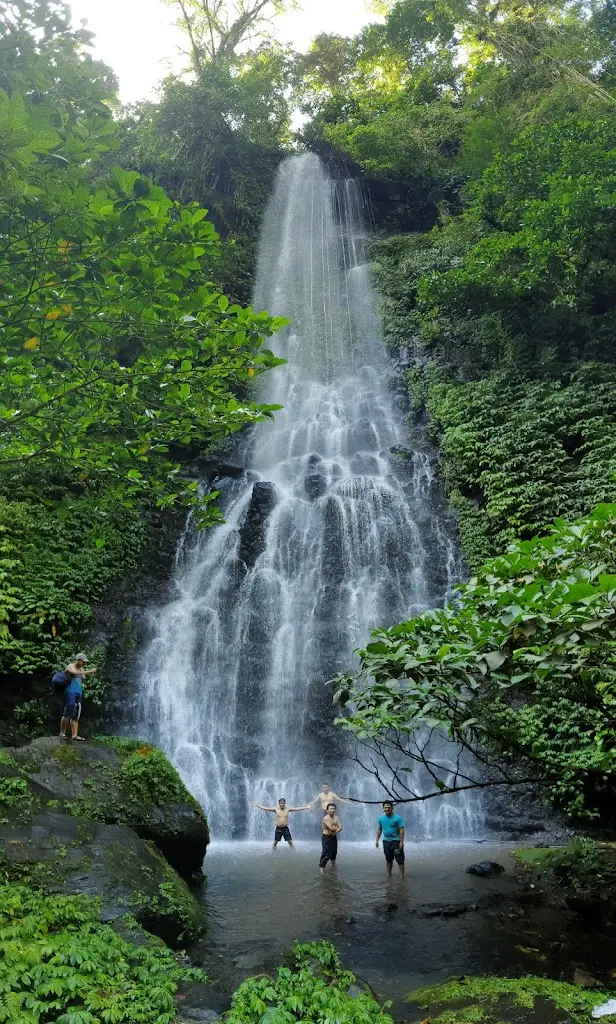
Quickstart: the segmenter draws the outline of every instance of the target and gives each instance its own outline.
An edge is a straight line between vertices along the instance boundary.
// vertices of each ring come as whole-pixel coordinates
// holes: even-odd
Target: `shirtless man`
[[[331,791],[328,784],[323,784],[321,792],[311,801],[310,806],[311,808],[318,802],[320,802],[322,814],[327,814],[328,805],[332,802],[335,803],[348,803],[348,800],[337,795]]]
[[[336,814],[336,803],[330,802],[327,808],[327,813],[323,819],[322,824],[322,853],[319,866],[322,875],[328,861],[331,861],[332,868],[335,868],[337,853],[337,841],[338,833],[342,830],[342,826]]]
[[[273,845],[272,849],[275,851],[280,840],[284,838],[289,847],[293,848],[292,837],[289,828],[289,813],[299,811],[310,810],[312,805],[310,804],[300,807],[287,807],[285,798],[280,798],[277,807],[267,807],[253,802],[253,806],[264,811],[275,813],[275,832]]]

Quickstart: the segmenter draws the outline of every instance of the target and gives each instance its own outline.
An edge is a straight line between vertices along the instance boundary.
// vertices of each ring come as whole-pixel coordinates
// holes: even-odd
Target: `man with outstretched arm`
[[[287,807],[285,798],[280,798],[277,807],[267,807],[253,802],[253,806],[267,812],[271,812],[275,814],[275,829],[274,840],[272,849],[275,851],[280,840],[284,838],[289,847],[293,849],[293,843],[291,834],[289,828],[289,814],[292,812],[302,811],[311,809],[311,804],[300,807]]]
[[[339,796],[331,791],[328,784],[326,783],[322,785],[321,793],[320,791],[311,802],[310,806],[313,807],[318,801],[320,804],[322,813],[326,814],[330,802],[339,803],[348,803],[348,800]]]
[[[377,849],[383,836],[383,849],[385,856],[387,868],[387,873],[391,876],[394,858],[398,866],[400,876],[404,878],[405,870],[404,837],[405,832],[403,818],[399,815],[394,813],[393,803],[389,801],[383,801],[383,813],[379,818],[376,840]]]

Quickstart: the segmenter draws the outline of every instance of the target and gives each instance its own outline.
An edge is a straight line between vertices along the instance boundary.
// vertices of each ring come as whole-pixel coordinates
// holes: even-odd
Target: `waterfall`
[[[372,781],[345,753],[325,680],[353,664],[353,650],[367,642],[371,628],[394,623],[443,602],[459,571],[451,522],[443,510],[432,457],[419,428],[411,441],[390,381],[392,371],[382,339],[365,254],[361,196],[352,182],[333,182],[316,155],[302,155],[283,162],[263,226],[254,305],[291,321],[275,342],[288,364],[266,375],[262,399],[283,405],[274,422],[257,426],[252,439],[245,472],[222,484],[226,524],[199,534],[188,532],[179,548],[172,600],[152,614],[139,694],[139,728],[167,751],[193,793],[206,806],[215,838],[270,837],[273,817],[252,808],[251,801],[272,804],[282,795],[293,805],[314,797],[324,781],[340,794],[379,796]],[[422,835],[469,835],[475,826],[476,807],[461,795],[453,801],[432,800],[407,813],[409,831]],[[374,832],[375,809],[343,807],[346,837],[367,838]],[[314,814],[292,815],[293,833],[317,837]]]

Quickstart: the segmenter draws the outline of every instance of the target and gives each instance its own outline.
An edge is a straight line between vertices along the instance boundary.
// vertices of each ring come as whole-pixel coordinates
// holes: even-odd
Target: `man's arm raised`
[[[269,812],[275,812],[277,809],[274,807],[269,807],[253,802],[252,806],[258,809]]]
[[[300,811],[311,810],[312,806],[312,804],[308,804],[300,807],[289,807],[286,809],[290,812],[295,812]]]

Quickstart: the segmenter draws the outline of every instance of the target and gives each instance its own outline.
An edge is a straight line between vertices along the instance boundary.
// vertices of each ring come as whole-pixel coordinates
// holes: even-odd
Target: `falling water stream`
[[[334,182],[315,155],[290,157],[282,166],[263,226],[254,305],[291,321],[275,342],[288,364],[267,375],[262,398],[284,406],[273,421],[255,429],[243,473],[223,484],[226,524],[196,536],[189,531],[179,553],[171,601],[153,614],[140,694],[140,727],[166,750],[194,794],[207,807],[214,837],[259,839],[271,835],[272,817],[252,808],[252,800],[270,804],[283,795],[290,804],[306,803],[325,781],[340,795],[377,798],[381,792],[344,751],[325,680],[354,663],[353,651],[368,640],[370,629],[402,620],[444,600],[459,571],[451,523],[440,502],[433,461],[419,428],[411,438],[390,385],[392,371],[383,343],[364,249],[365,237],[361,196],[353,182]],[[469,837],[481,826],[479,804],[460,795],[453,801],[432,800],[412,812],[412,830],[421,837]],[[373,830],[373,808],[345,808],[346,838],[363,838]],[[315,819],[298,813],[292,820],[294,834],[314,837]]]

